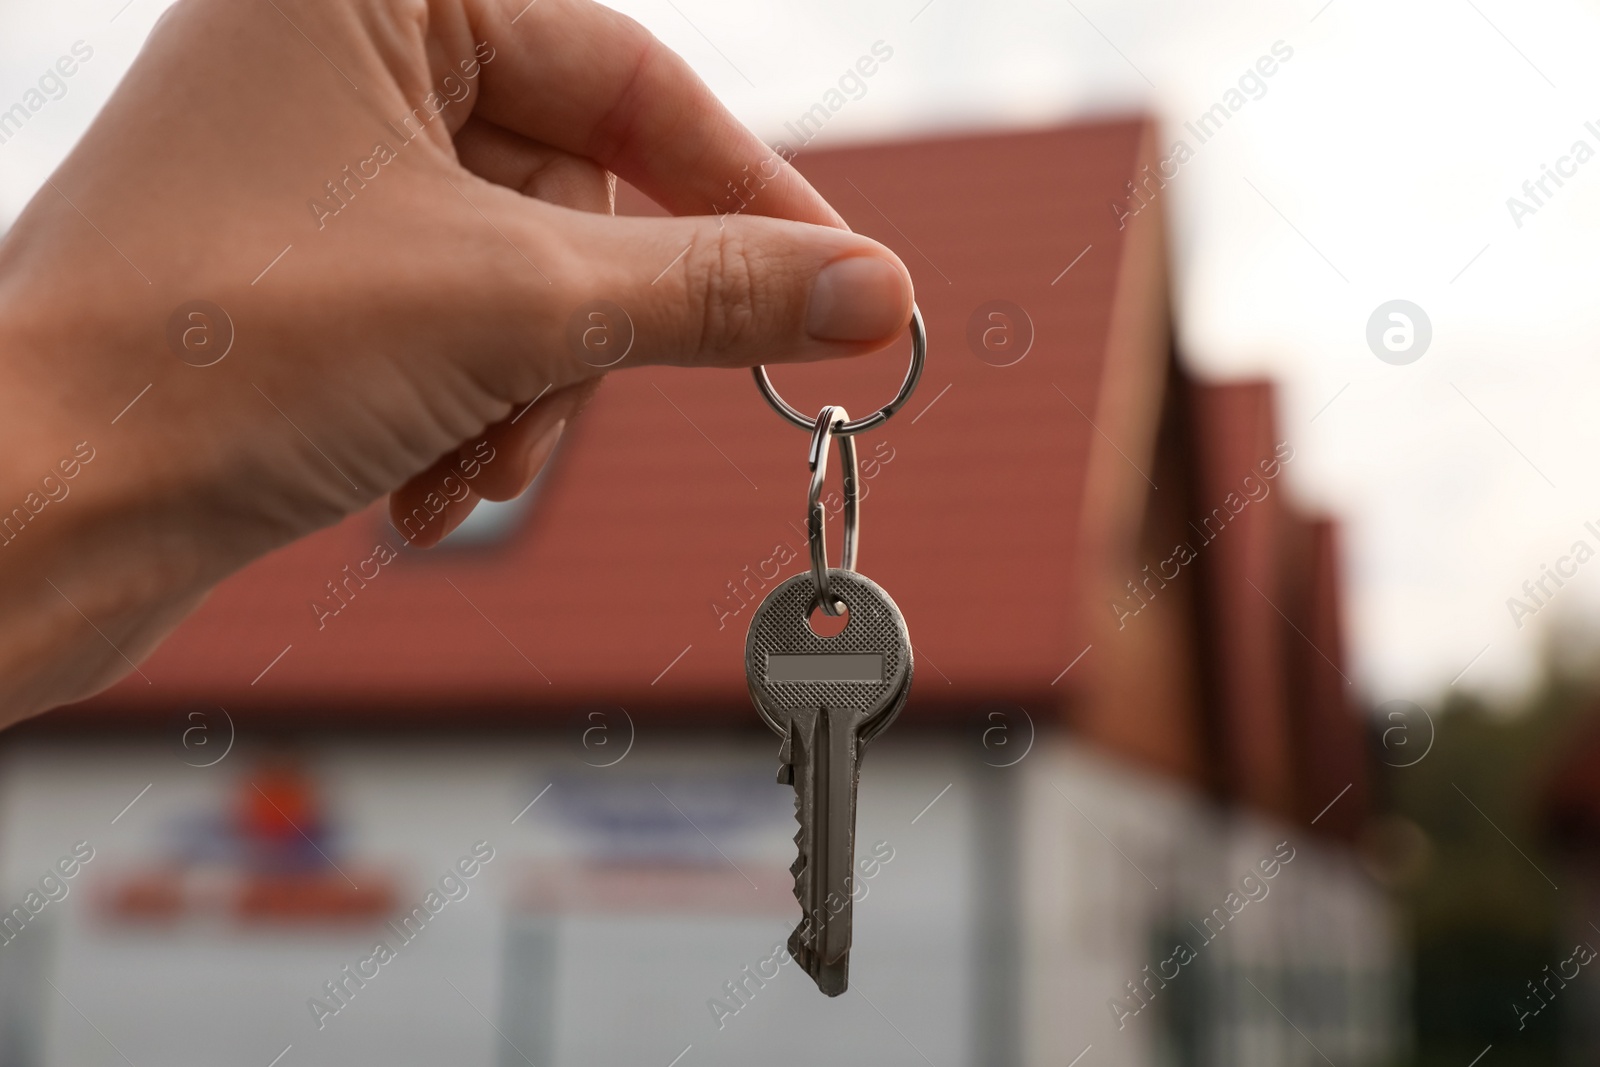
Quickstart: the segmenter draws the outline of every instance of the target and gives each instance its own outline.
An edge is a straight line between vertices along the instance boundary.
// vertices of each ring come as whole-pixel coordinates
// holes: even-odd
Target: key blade
[[[826,913],[820,923],[818,951],[823,963],[838,963],[849,951],[852,935],[852,872],[854,859],[855,804],[858,778],[856,731],[851,711],[831,707],[818,716],[816,753],[818,760],[816,818],[820,832],[813,844],[817,851],[817,881],[813,886],[813,896],[819,899]]]
[[[795,817],[799,827],[793,838],[797,848],[797,856],[790,868],[793,879],[793,893],[801,909],[802,919],[789,938],[790,954],[809,972],[811,968],[807,961],[812,957],[815,932],[812,921],[812,889],[816,862],[814,805],[815,783],[811,733],[815,723],[815,716],[797,716],[790,721],[788,737],[783,746],[789,761],[779,777],[786,775],[795,792]]]
[[[803,915],[790,938],[790,952],[827,996],[837,996],[848,988],[848,958],[853,931],[853,880],[855,813],[859,748],[858,731],[859,713],[852,708],[824,708],[794,724],[791,743],[800,832],[795,836],[800,853],[795,865],[795,894]]]

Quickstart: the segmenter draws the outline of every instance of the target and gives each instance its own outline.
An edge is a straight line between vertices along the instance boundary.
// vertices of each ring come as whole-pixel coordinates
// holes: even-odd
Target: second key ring
[[[910,325],[912,348],[911,362],[905,378],[897,394],[887,405],[870,415],[854,421],[846,421],[830,432],[847,440],[855,434],[883,424],[908,401],[920,380],[925,364],[927,345],[925,330],[920,310],[914,303]],[[814,429],[816,421],[793,407],[778,395],[763,365],[753,367],[753,374],[761,394],[777,412],[802,429]]]
[[[860,519],[856,448],[852,438],[842,434],[850,416],[842,407],[830,405],[823,408],[813,423],[813,435],[808,458],[810,477],[808,496],[807,529],[813,582],[817,592],[817,604],[828,616],[838,616],[845,607],[833,594],[830,587],[826,547],[826,510],[821,498],[826,473],[830,442],[837,437],[843,470],[844,504],[844,531],[841,567],[845,570],[855,570],[859,543]]]

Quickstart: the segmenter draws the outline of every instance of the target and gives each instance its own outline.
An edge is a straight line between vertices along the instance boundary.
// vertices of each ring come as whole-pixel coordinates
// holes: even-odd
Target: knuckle
[[[756,325],[755,295],[757,287],[756,270],[746,244],[733,230],[722,230],[709,240],[698,241],[688,254],[687,280],[691,307],[698,309],[700,315],[698,349],[704,353],[716,354],[739,348],[752,338]]]

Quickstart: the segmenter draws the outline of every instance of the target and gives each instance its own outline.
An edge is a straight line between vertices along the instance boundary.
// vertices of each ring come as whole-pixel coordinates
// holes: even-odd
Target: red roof
[[[885,586],[904,611],[917,654],[917,682],[901,723],[931,722],[1001,700],[1022,703],[1037,720],[1062,722],[1102,749],[1283,815],[1300,814],[1332,784],[1361,770],[1360,734],[1339,660],[1337,580],[1330,533],[1286,509],[1280,480],[1167,585],[1147,577],[1192,530],[1275,451],[1268,385],[1192,386],[1174,361],[1161,190],[1143,169],[1159,158],[1153,125],[1131,120],[804,153],[795,163],[855,228],[891,245],[913,271],[930,341],[923,386],[897,418],[860,437],[864,487],[862,572]],[[285,722],[539,722],[605,703],[657,721],[753,724],[741,661],[750,604],[804,565],[805,434],[769,410],[746,372],[650,368],[614,373],[553,458],[527,519],[494,546],[402,552],[369,580],[352,576],[378,545],[402,546],[379,507],[262,560],[225,583],[133,677],[79,711],[98,718],[207,702]],[[781,368],[774,378],[803,411],[834,401],[861,415],[886,401],[904,373],[904,346],[864,362]],[[1032,344],[1014,363],[981,345],[995,301],[1008,304],[1013,345]],[[1147,608],[1129,625],[1113,605],[1145,581]],[[1136,178],[1148,202],[1135,217],[1118,219]],[[624,189],[621,211],[654,210]],[[345,603],[331,618],[313,607]]]
[[[792,556],[784,575],[803,566],[804,432],[780,420],[759,397],[747,372],[648,368],[613,374],[556,456],[531,518],[501,545],[478,551],[405,552],[365,585],[350,584],[349,605],[320,626],[313,606],[380,542],[401,543],[376,509],[270,556],[232,578],[148,661],[143,674],[99,700],[100,707],[169,706],[180,700],[387,716],[396,706],[528,712],[599,701],[747,715],[741,657],[748,597],[759,597],[773,555]],[[1100,395],[1114,312],[1165,318],[1156,287],[1135,293],[1122,270],[1125,237],[1108,205],[1130,175],[1148,128],[1127,120],[1030,133],[919,142],[803,154],[796,163],[856,228],[895,247],[914,273],[931,343],[923,386],[899,417],[860,439],[863,455],[880,461],[866,483],[861,570],[891,591],[907,617],[921,668],[913,705],[1009,693],[1042,693],[1087,641],[1080,611],[1085,486],[1105,450],[1091,421],[1112,432],[1125,421]],[[862,413],[891,396],[906,357],[901,349],[859,364],[785,369],[774,376],[800,408],[837,400]],[[996,367],[975,356],[965,338],[975,308],[998,297],[1025,307],[1035,331],[1031,352],[1014,366]]]

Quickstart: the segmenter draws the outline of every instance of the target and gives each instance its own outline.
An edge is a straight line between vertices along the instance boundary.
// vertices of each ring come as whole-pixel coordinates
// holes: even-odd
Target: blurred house
[[[487,1064],[794,1063],[830,1056],[884,1064],[984,1065],[1089,1064],[1379,1064],[1395,1050],[1397,957],[1390,905],[1362,874],[1351,847],[1366,815],[1365,743],[1343,663],[1336,529],[1290,503],[1294,435],[1275,425],[1270,384],[1192,381],[1174,355],[1157,131],[1145,121],[1107,121],[1025,133],[799,152],[796,164],[856,228],[896,247],[915,275],[931,344],[923,386],[899,417],[863,437],[863,571],[891,592],[907,616],[918,663],[911,703],[864,762],[858,855],[880,858],[858,907],[850,994],[829,1002],[771,954],[798,916],[789,888],[793,794],[772,782],[777,746],[750,709],[742,666],[745,622],[767,588],[803,567],[804,434],[771,413],[744,372],[647,369],[613,375],[525,502],[486,511],[434,552],[412,551],[377,509],[262,561],[221,588],[128,685],[12,738],[0,801],[0,885],[17,895],[81,835],[98,849],[81,894],[0,954],[0,986],[48,976],[83,1014],[46,991],[43,1010],[0,1018],[7,1063],[68,1064],[100,1052],[94,1024],[138,1063],[277,1056]],[[244,923],[181,907],[142,925],[100,901],[194,835],[197,815],[234,806],[261,762],[291,759],[318,782],[328,866],[381,870],[401,911],[481,840],[496,851],[464,897],[360,986],[340,977],[391,927],[361,910]],[[900,352],[856,364],[775,370],[781,390],[802,410],[837,401],[859,415],[884,402],[904,371]],[[741,184],[716,211],[759,210],[760,182]],[[150,726],[107,744],[106,727]],[[624,189],[622,211],[650,210]]]

